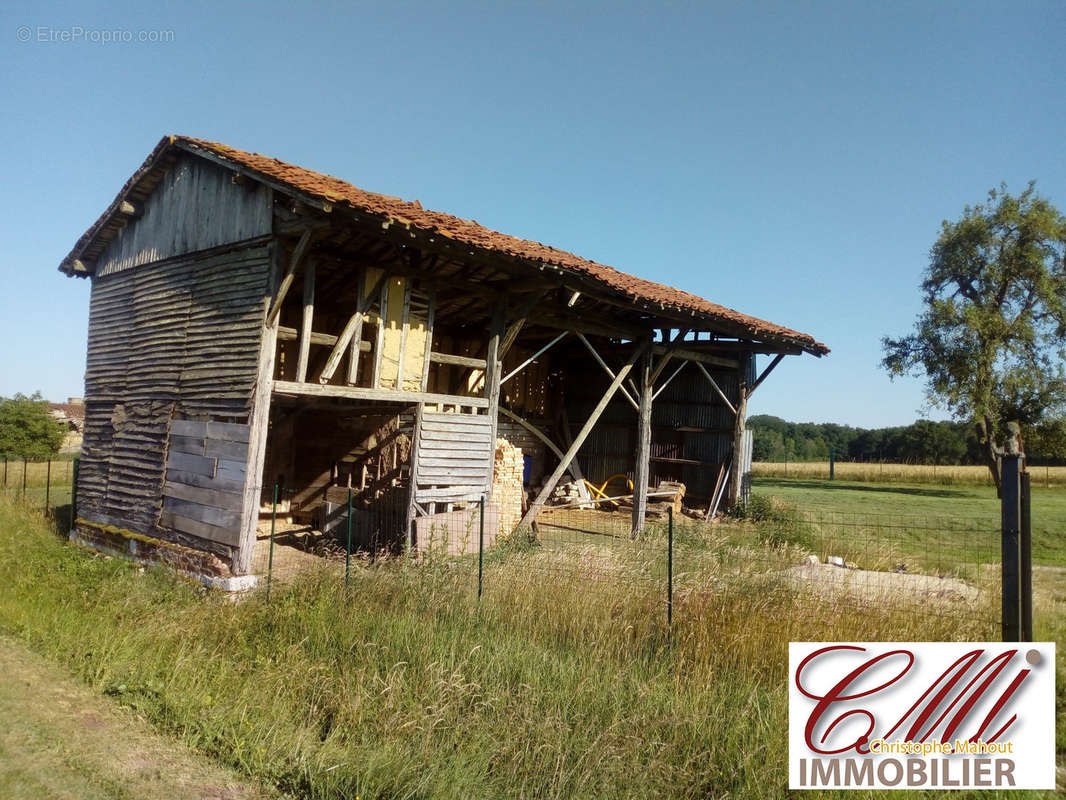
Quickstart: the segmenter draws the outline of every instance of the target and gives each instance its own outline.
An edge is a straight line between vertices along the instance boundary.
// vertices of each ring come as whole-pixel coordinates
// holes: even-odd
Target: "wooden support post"
[[[669,385],[673,380],[684,368],[689,362],[682,360],[679,366],[675,370],[660,386],[653,394],[653,400],[659,396]]]
[[[615,374],[606,363],[583,334],[575,330],[575,334],[589,351],[597,362],[607,373],[610,377],[614,378]],[[621,387],[622,394],[634,409],[639,411],[639,405],[624,387]]]
[[[510,350],[522,329],[530,313],[543,296],[545,292],[537,292],[518,308],[517,319],[512,322],[508,327],[503,337],[499,350],[499,359],[502,361]]]
[[[349,321],[352,327],[351,342],[348,352],[348,361],[346,383],[353,386],[357,385],[358,379],[362,340],[362,332],[367,304],[366,292],[367,288],[366,283],[367,274],[366,270],[362,270],[358,279],[357,290],[356,312]]]
[[[518,423],[541,441],[557,458],[562,459],[564,455],[563,451],[541,430],[530,422],[517,414],[500,405],[499,413]],[[577,459],[571,459],[570,469],[575,479],[579,484],[579,496],[585,501],[592,500],[584,483],[584,478]]]
[[[784,359],[785,355],[783,354],[777,354],[770,364],[765,368],[752,385],[747,393],[749,397],[761,384],[779,363]]]
[[[568,332],[563,332],[558,335],[515,368],[509,373],[501,379],[501,383],[505,383],[524,369],[566,336]]]
[[[296,377],[296,382],[306,382],[311,340],[314,306],[315,280],[315,262],[309,258],[306,263],[303,296],[303,309],[302,322],[299,335]]]
[[[635,457],[634,486],[631,535],[635,537],[642,531],[645,524],[648,488],[650,477],[651,422],[653,396],[653,370],[650,354],[646,353],[642,360],[640,383],[640,403],[638,411],[638,437]]]
[[[429,374],[431,363],[431,358],[435,317],[436,289],[431,286],[428,293],[426,328],[426,337],[423,366],[420,387],[420,391],[427,392],[429,388]]]
[[[662,357],[658,363],[654,368],[651,375],[651,383],[653,384],[657,381],[663,370],[674,355],[690,329],[683,328],[678,330],[674,337],[669,341],[672,346]]]
[[[406,347],[410,326],[411,288],[411,282],[408,278],[405,283],[403,304],[401,318],[401,335],[398,358],[398,363],[396,383],[395,387],[398,392],[403,390],[404,371],[406,355]]]
[[[258,525],[265,457],[269,427],[269,420],[276,350],[277,318],[270,320],[270,298],[276,294],[269,290],[263,303],[264,321],[262,327],[256,382],[253,391],[251,411],[249,417],[249,438],[238,544],[231,568],[236,576],[247,574],[251,567]],[[280,261],[280,242],[275,238],[272,244],[271,267],[268,285],[271,290],[277,284]]]
[[[314,232],[312,228],[305,228],[290,258],[288,266],[275,293],[273,302],[268,313],[266,322],[272,326],[276,323],[283,303],[289,289],[294,279],[295,273],[311,241]]]
[[[498,421],[502,365],[499,357],[499,353],[504,324],[502,309],[498,309],[493,315],[487,349],[485,380],[485,395],[488,400],[487,414],[490,420],[490,450],[494,455]]]
[[[735,416],[738,410],[724,393],[701,362],[694,362],[699,369],[723,402]]]
[[[744,455],[743,443],[745,427],[747,402],[749,393],[747,383],[747,358],[740,358],[741,364],[737,371],[738,387],[738,396],[735,414],[733,437],[733,446],[730,475],[728,487],[728,507],[734,507],[740,502],[743,480],[742,470]]]
[[[580,498],[591,501],[592,497],[585,480],[576,455],[571,460],[569,469],[578,484],[578,493]],[[567,411],[566,409],[565,402],[561,402],[559,412],[559,425],[563,435],[564,444],[569,448],[572,443],[572,439]],[[558,457],[562,458],[561,452]]]
[[[358,357],[360,349],[361,335],[365,314],[376,292],[380,291],[387,277],[383,274],[368,295],[362,295],[365,284],[365,273],[359,278],[359,296],[356,303],[356,309],[347,322],[328,357],[319,379],[320,383],[328,383],[337,368],[350,342],[352,347],[352,356],[349,364],[348,383],[353,384],[357,382],[358,368]]]
[[[502,406],[499,409],[499,413],[519,424],[541,441],[557,458],[562,459],[564,455],[563,451],[540,429],[524,418]]]
[[[619,371],[566,452],[523,518],[521,522],[523,526],[532,525],[545,503],[550,497],[560,479],[606,408],[637,361],[646,352],[648,343],[644,342],[636,348],[626,363]]]
[[[541,292],[528,299],[517,311],[518,318],[509,325],[502,337],[498,352],[498,360],[502,362],[517,338],[525,323],[529,314],[544,293]],[[472,366],[458,374],[450,388],[454,392],[460,391],[463,386],[467,384],[472,374],[479,367]]]
[[[405,532],[408,537],[408,546],[411,551],[415,550],[417,546],[415,521],[417,508],[416,502],[417,486],[417,468],[420,448],[421,430],[424,407],[424,403],[418,403],[416,411],[414,427],[409,457],[409,479],[407,499]]]
[[[380,291],[379,300],[379,321],[373,357],[373,368],[370,388],[377,389],[380,385],[384,340],[384,336],[388,307],[388,281],[384,280]]]

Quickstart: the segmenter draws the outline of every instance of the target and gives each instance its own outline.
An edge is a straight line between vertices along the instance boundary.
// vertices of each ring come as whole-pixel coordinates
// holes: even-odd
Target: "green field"
[[[934,545],[945,559],[960,548],[979,549],[982,558],[998,561],[1000,505],[992,486],[873,483],[766,477],[756,477],[753,483],[754,492],[773,496],[820,515],[838,514],[843,524],[868,520],[872,523],[896,520],[896,524],[912,527],[919,534],[908,544],[900,545],[920,554],[931,538],[925,532],[940,530],[944,535],[933,537]],[[1032,494],[1033,563],[1050,566],[1066,566],[1066,489],[1034,487]]]

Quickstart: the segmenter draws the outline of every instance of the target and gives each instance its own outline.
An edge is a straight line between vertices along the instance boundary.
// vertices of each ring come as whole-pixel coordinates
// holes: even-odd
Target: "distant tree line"
[[[831,449],[836,459],[843,461],[877,461],[945,465],[985,464],[984,449],[974,425],[962,422],[919,420],[908,426],[867,429],[831,423],[794,423],[769,414],[749,417],[746,424],[754,431],[753,460],[770,462],[827,460]],[[1066,464],[1066,420],[1057,419],[1026,431],[1025,443],[1030,462],[1042,464]]]

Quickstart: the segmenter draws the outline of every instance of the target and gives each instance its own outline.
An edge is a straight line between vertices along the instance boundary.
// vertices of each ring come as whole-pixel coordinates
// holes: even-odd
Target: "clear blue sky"
[[[909,423],[923,402],[917,381],[890,381],[878,368],[880,336],[905,332],[919,309],[917,285],[941,219],[953,218],[1002,180],[1016,191],[1032,178],[1055,204],[1066,208],[1066,2],[625,4],[613,3],[350,3],[305,8],[298,3],[60,4],[9,2],[0,11],[0,101],[3,269],[1,396],[40,389],[52,399],[81,394],[89,286],[56,273],[57,264],[165,132],[223,141],[340,176],[362,187],[400,196],[691,291],[723,304],[814,334],[834,350],[827,359],[789,358],[754,397],[751,412],[869,426]],[[170,43],[84,41],[114,31],[173,31]]]

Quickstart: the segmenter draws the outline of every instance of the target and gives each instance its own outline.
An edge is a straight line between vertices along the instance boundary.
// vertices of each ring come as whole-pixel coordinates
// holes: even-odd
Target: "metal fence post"
[[[829,480],[832,481],[835,479],[835,453],[833,448],[829,448]]]
[[[273,495],[271,519],[271,526],[268,556],[268,570],[266,596],[267,601],[269,604],[272,581],[272,569],[275,539],[276,517],[276,511],[278,502],[279,486],[275,483],[273,489]]]
[[[1002,615],[1002,641],[1015,643],[1021,639],[1020,564],[1021,560],[1020,547],[1021,506],[1020,499],[1020,455],[1008,454],[1000,458],[1001,488]]]
[[[485,497],[481,496],[479,504],[479,518],[478,581],[477,595],[479,602],[481,598],[483,590],[483,561],[484,539],[485,515]]]
[[[23,458],[23,464],[22,487],[22,498],[24,501],[26,497],[27,483],[27,474],[28,470],[27,465],[28,463],[26,458]]]
[[[48,458],[46,470],[46,490],[44,508],[46,515],[50,515],[50,486],[51,464],[51,459]]]
[[[4,461],[3,482],[3,488],[6,489],[8,480],[8,460],[5,455]]]
[[[1021,473],[1020,518],[1020,576],[1021,624],[1020,635],[1021,641],[1033,641],[1032,575],[1031,552],[1031,476],[1027,470]]]
[[[668,628],[672,628],[673,594],[672,582],[673,574],[673,544],[674,522],[674,511],[672,502],[668,507],[668,543],[667,576],[667,614]]]
[[[346,547],[345,570],[345,585],[348,586],[350,579],[350,561],[352,546],[352,491],[349,485],[347,496],[347,530]]]

